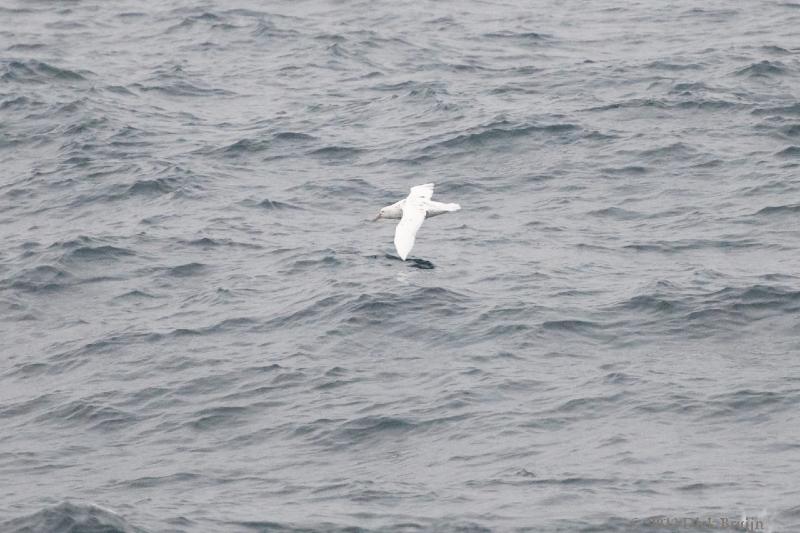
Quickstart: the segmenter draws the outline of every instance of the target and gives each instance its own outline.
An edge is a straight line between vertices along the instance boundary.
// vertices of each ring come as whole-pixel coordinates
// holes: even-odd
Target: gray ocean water
[[[800,4],[786,1],[398,1],[0,1],[0,531],[61,533],[335,531],[529,531],[533,532],[800,531]],[[424,182],[436,182],[435,200],[461,203],[462,211],[424,222],[409,262],[395,258],[392,222],[368,222],[379,210]]]

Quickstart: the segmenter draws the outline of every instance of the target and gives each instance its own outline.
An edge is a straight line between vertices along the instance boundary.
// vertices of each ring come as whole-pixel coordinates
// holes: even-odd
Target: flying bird
[[[385,219],[400,219],[395,231],[394,243],[398,254],[404,262],[414,245],[417,232],[426,218],[460,210],[461,206],[457,203],[442,203],[431,200],[434,188],[433,182],[412,187],[408,197],[381,209],[378,215],[374,220]]]

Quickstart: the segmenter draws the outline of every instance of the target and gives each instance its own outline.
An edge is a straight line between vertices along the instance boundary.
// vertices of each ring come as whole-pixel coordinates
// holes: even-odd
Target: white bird
[[[395,231],[394,243],[399,256],[404,262],[414,245],[417,232],[426,218],[460,210],[461,206],[457,203],[446,203],[436,202],[431,200],[434,188],[433,182],[412,187],[408,197],[393,204],[382,208],[375,220],[382,219],[400,219]]]

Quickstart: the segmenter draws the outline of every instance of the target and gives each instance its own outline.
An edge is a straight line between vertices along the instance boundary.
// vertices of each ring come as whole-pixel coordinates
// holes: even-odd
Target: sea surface
[[[0,0],[0,533],[479,532],[492,531],[571,532],[800,531],[800,5],[792,1],[506,1]],[[379,210],[425,182],[436,182],[434,200],[461,203],[463,210],[424,222],[409,261],[399,261],[393,246],[394,221],[370,222]]]

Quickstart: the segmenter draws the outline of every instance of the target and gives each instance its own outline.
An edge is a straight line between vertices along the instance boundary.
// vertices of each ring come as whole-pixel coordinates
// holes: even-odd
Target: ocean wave
[[[80,246],[73,249],[66,253],[62,257],[62,261],[69,263],[80,262],[93,263],[99,261],[108,261],[115,260],[136,255],[131,250],[124,248],[107,245],[100,245],[96,246]]]
[[[659,315],[670,315],[687,309],[689,303],[683,300],[677,295],[670,297],[660,294],[643,294],[634,296],[614,306],[617,310],[624,310],[633,311],[641,313],[653,313]]]
[[[599,112],[618,110],[638,110],[650,108],[661,110],[674,110],[679,109],[716,111],[727,109],[745,109],[750,106],[745,103],[721,99],[711,98],[690,98],[683,100],[670,100],[651,98],[637,98],[590,108],[586,111]],[[685,96],[690,97],[694,94],[685,90],[680,92],[679,96]]]
[[[774,61],[763,60],[735,72],[736,75],[754,78],[783,75],[787,73],[787,66],[780,62]]]
[[[210,267],[206,264],[195,262],[190,262],[171,267],[165,267],[163,270],[166,275],[179,278],[196,276],[201,275],[207,272]]]
[[[147,196],[156,195],[160,195],[175,192],[179,184],[176,178],[163,177],[152,179],[143,179],[137,180],[126,189],[124,196],[130,196],[143,195]]]
[[[800,395],[795,391],[756,390],[750,389],[741,389],[736,391],[714,395],[704,400],[702,414],[703,418],[720,422],[726,419],[747,420],[763,420],[786,411],[790,412],[796,409],[800,403]]]
[[[651,171],[651,168],[639,165],[629,165],[631,166],[617,167],[619,168],[605,167],[600,169],[602,172],[613,175],[630,175],[632,176],[645,174]]]
[[[158,66],[147,79],[141,82],[134,83],[126,86],[144,92],[158,92],[170,96],[194,97],[231,96],[236,92],[224,88],[211,86],[204,78],[202,73],[188,70],[179,65],[173,64],[166,64]]]
[[[127,175],[133,173],[134,177],[121,182],[102,183],[88,193],[77,195],[70,205],[76,208],[108,202],[115,202],[136,199],[147,200],[164,196],[192,198],[204,193],[204,176],[199,176],[189,169],[181,166],[159,161],[153,168],[142,169],[135,165],[123,164],[119,167],[105,168],[86,173],[96,178],[115,175],[120,173]],[[88,166],[90,160],[88,160],[84,166]]]
[[[656,70],[676,71],[697,70],[702,70],[703,66],[696,63],[679,63],[662,60],[656,60],[643,66],[646,68]]]
[[[247,415],[254,410],[243,406],[232,406],[228,405],[203,409],[190,415],[191,419],[185,424],[197,431],[215,431],[245,424],[248,420]]]
[[[777,157],[786,158],[796,158],[800,157],[800,146],[790,146],[786,148],[775,154]]]
[[[643,252],[650,252],[675,253],[690,250],[713,249],[728,249],[759,248],[764,246],[764,243],[754,238],[745,237],[736,239],[725,238],[715,239],[685,239],[677,241],[660,241],[635,243],[623,245],[623,249],[633,250]]]
[[[33,532],[44,533],[147,533],[144,529],[133,526],[122,517],[110,510],[93,504],[62,503],[58,505],[43,509],[33,514],[11,520],[2,524],[2,530],[8,533],[29,533]]]
[[[261,18],[251,32],[251,35],[259,39],[282,38],[288,38],[297,37],[301,35],[299,31],[292,29],[280,28],[274,21],[279,20],[288,23],[292,21],[293,17],[284,17],[271,13],[269,19]]]
[[[266,210],[271,210],[302,209],[297,206],[286,202],[282,202],[266,198],[257,203],[257,206]]]
[[[155,488],[164,485],[191,485],[195,486],[199,483],[208,479],[203,476],[195,473],[187,472],[177,472],[179,473],[161,476],[150,476],[140,477],[115,484],[117,486],[121,488],[132,489]]]
[[[396,521],[386,520],[380,520],[384,524],[379,527],[366,527],[362,524],[365,520],[379,518],[371,513],[360,513],[359,518],[351,523],[347,522],[338,523],[321,521],[310,523],[296,523],[265,520],[236,521],[230,523],[231,526],[249,531],[264,533],[372,533],[415,533],[427,531],[439,533],[491,533],[491,529],[472,521],[450,518],[438,520],[432,519],[422,519],[410,517]],[[363,505],[368,503],[372,500],[379,500],[383,496],[398,496],[387,491],[378,491],[374,490],[362,496],[352,495],[353,501],[358,501]]]
[[[512,39],[516,40],[518,39],[536,41],[551,39],[552,35],[534,32],[518,32],[507,30],[495,32],[484,33],[482,37],[504,39]]]
[[[74,275],[67,270],[50,265],[40,265],[38,266],[25,268],[16,272],[10,277],[5,279],[2,283],[11,288],[27,292],[50,292],[64,289],[76,283],[77,279]]]
[[[384,438],[388,434],[401,434],[409,431],[415,428],[416,424],[412,421],[397,417],[385,416],[367,416],[360,418],[348,421],[340,425],[331,432],[325,439],[335,445],[348,444],[359,444],[369,439],[378,438]]]
[[[385,322],[397,313],[408,313],[412,316],[424,312],[433,316],[444,318],[456,316],[465,309],[470,299],[463,295],[443,288],[433,287],[431,288],[420,288],[404,293],[379,292],[375,293],[335,293],[300,301],[290,307],[291,311],[280,313],[268,320],[264,325],[271,328],[291,328],[304,327],[311,323],[328,323],[331,335],[340,330],[347,331],[356,328],[368,328],[381,324],[391,326],[391,322]],[[289,272],[296,273],[306,270],[313,271],[322,268],[331,268],[339,265],[334,258],[317,260],[313,263],[296,264]],[[403,327],[403,323],[398,322],[395,327],[399,332]]]
[[[763,208],[756,212],[754,216],[767,215],[782,215],[780,214],[794,215],[800,212],[800,204],[786,204],[788,205],[768,206]]]
[[[409,96],[419,96],[417,95],[432,96],[447,95],[448,93],[446,84],[440,81],[432,80],[421,81],[413,80],[406,80],[401,82],[385,83],[381,83],[371,86],[371,90],[393,92],[398,92],[402,91]]]
[[[197,336],[213,335],[228,332],[243,332],[261,329],[262,325],[261,321],[250,317],[240,317],[236,318],[229,318],[205,327],[179,328],[166,332],[148,334],[147,337],[148,342],[161,341],[178,337]]]
[[[148,84],[136,83],[130,86],[144,92],[159,92],[169,96],[219,97],[222,96],[229,96],[233,94],[231,91],[206,85],[200,82],[192,82],[185,80],[176,80],[172,81],[156,81]]]
[[[86,71],[82,73],[68,69],[57,67],[41,61],[31,60],[14,60],[8,61],[0,62],[0,79],[6,82],[13,82],[43,84],[56,81],[71,82],[80,82],[87,81],[86,76],[92,75]]]
[[[219,237],[215,238],[207,237],[202,237],[194,239],[178,241],[188,246],[201,248],[204,249],[211,249],[221,247],[239,247],[253,249],[261,249],[264,247],[259,244],[251,242],[241,242],[229,238]]]
[[[392,315],[403,311],[428,310],[433,316],[440,315],[446,316],[459,314],[470,300],[466,295],[441,287],[422,287],[406,293],[369,293],[351,297],[345,306],[348,316],[343,320],[349,323],[357,322],[365,319],[373,321],[388,318]]]
[[[361,178],[337,178],[330,180],[310,180],[298,185],[293,186],[288,189],[289,192],[301,194],[307,198],[360,198],[365,196],[372,197],[376,197],[380,193],[387,192],[381,190],[373,183]]]
[[[116,300],[147,300],[154,299],[158,298],[158,296],[142,290],[135,289],[118,295],[113,298]]]
[[[657,334],[669,334],[678,329],[709,332],[716,331],[735,331],[749,325],[781,315],[789,316],[800,309],[800,290],[782,286],[757,284],[739,287],[728,287],[720,290],[708,292],[700,292],[678,287],[669,287],[636,295],[612,305],[608,309],[624,315],[635,312],[633,320],[645,326],[647,331]]]
[[[53,393],[47,393],[35,397],[27,401],[13,402],[0,407],[0,419],[9,419],[30,414],[38,410],[48,407],[58,400],[58,395]]]
[[[11,110],[18,111],[24,109],[34,109],[45,105],[43,101],[28,96],[11,94],[8,98],[0,103],[0,110]]]
[[[364,150],[360,148],[356,147],[332,145],[314,149],[308,152],[307,155],[319,157],[328,160],[333,160],[352,159],[358,157]]]
[[[487,144],[500,144],[513,139],[540,135],[546,140],[552,140],[558,142],[571,142],[580,136],[582,129],[577,124],[569,123],[529,124],[512,122],[505,120],[498,120],[483,126],[475,127],[455,135],[448,135],[448,138],[427,144],[422,149],[423,153],[441,149],[470,148]]]
[[[312,258],[295,259],[284,271],[286,274],[297,274],[305,271],[309,272],[318,271],[322,268],[331,268],[339,266],[343,263],[336,257],[335,253],[321,255],[317,254]]]
[[[468,419],[472,415],[464,414],[428,418],[418,418],[402,417],[387,415],[368,415],[347,420],[318,419],[307,425],[295,426],[292,437],[302,439],[312,444],[334,449],[369,446],[376,443],[405,438],[420,432],[428,434],[441,432]]]
[[[597,329],[603,328],[603,325],[596,322],[572,319],[566,319],[562,320],[556,320],[546,321],[542,323],[542,328],[545,330],[550,330],[564,332],[577,333],[589,335],[593,335]]]
[[[135,424],[139,421],[139,417],[133,413],[129,412],[98,402],[82,399],[67,403],[46,411],[37,417],[37,422],[45,424],[53,423],[66,426],[79,427],[84,430],[99,431],[118,431]]]
[[[293,146],[306,147],[308,144],[317,140],[317,138],[311,135],[303,133],[287,131],[288,132],[279,132],[264,138],[244,138],[220,149],[217,151],[227,157],[239,157],[271,151],[277,151],[279,155],[291,155]]]
[[[800,101],[789,105],[770,107],[757,107],[751,112],[756,115],[775,115],[779,116],[790,115],[800,115]]]
[[[595,210],[588,212],[587,215],[603,218],[609,218],[619,220],[634,220],[646,217],[643,213],[616,207],[609,207],[603,209]]]
[[[793,138],[800,137],[800,124],[793,124],[789,125],[783,126],[779,128],[780,134],[786,137]]]

